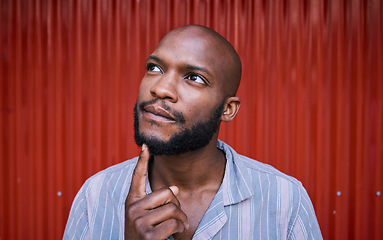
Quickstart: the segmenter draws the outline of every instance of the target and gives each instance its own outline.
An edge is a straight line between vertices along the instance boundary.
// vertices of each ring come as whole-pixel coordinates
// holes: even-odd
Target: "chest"
[[[189,196],[189,198],[179,198],[180,203],[182,211],[186,214],[188,218],[189,228],[182,233],[175,234],[173,235],[174,239],[192,239],[192,238],[200,223],[211,203],[214,197],[214,192],[213,194],[209,194],[198,196]]]
[[[186,232],[177,235],[173,235],[173,239],[192,239],[194,235],[198,239],[210,239],[214,240],[235,239],[279,239],[283,237],[285,238],[288,231],[288,221],[285,221],[283,216],[280,215],[269,207],[258,202],[251,201],[254,199],[248,199],[244,201],[236,204],[227,206],[223,206],[218,201],[214,201],[208,206],[206,210],[197,222],[193,224],[195,219],[189,219],[190,227]],[[189,215],[193,216],[194,212]]]

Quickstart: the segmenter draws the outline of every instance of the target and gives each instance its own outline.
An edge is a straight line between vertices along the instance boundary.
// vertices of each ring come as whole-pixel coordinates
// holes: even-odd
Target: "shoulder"
[[[90,180],[104,176],[108,176],[121,172],[129,171],[136,166],[138,158],[139,157],[135,157],[131,159],[125,161],[111,166],[105,169],[100,171],[89,178],[88,180]]]
[[[131,159],[107,168],[97,173],[86,180],[81,190],[84,191],[85,196],[92,197],[94,191],[99,193],[103,191],[109,191],[115,189],[121,190],[125,188],[130,186],[130,184],[132,173],[137,163],[138,158],[136,157]]]
[[[273,213],[275,212],[279,217],[280,230],[281,236],[286,236],[287,239],[323,239],[312,202],[306,190],[300,181],[293,177],[283,173],[270,165],[262,163],[244,156],[239,156],[237,161],[242,164],[251,176],[252,180],[252,185],[255,190],[255,199],[264,199],[265,202],[268,202],[269,209],[274,208]],[[261,189],[262,193],[256,192],[256,191]]]
[[[282,172],[270,165],[237,153],[235,150],[225,143],[219,141],[218,147],[222,149],[225,153],[228,161],[231,160],[238,170],[244,172],[245,178],[248,177],[249,179],[265,181],[263,180],[277,180],[293,186],[299,188],[303,187],[302,186],[301,182],[297,180],[297,179]]]
[[[281,236],[287,236],[287,238],[318,239],[322,239],[320,230],[312,203],[305,189],[300,181],[295,178],[284,173],[269,165],[239,154],[234,151],[231,147],[225,144],[224,149],[226,156],[232,159],[236,169],[244,179],[251,190],[253,195],[252,197],[253,201],[266,203],[268,210],[272,209],[272,215],[277,214],[278,216]]]
[[[260,162],[254,159],[238,154],[237,155],[236,161],[238,161],[239,162],[251,172],[256,172],[262,174],[268,175],[272,175],[293,183],[299,185],[300,183],[297,179],[284,173],[280,171],[274,167],[268,164]]]
[[[112,166],[99,172],[87,179],[77,194],[73,202],[68,219],[64,234],[64,239],[70,239],[74,237],[77,239],[92,238],[99,228],[99,224],[104,222],[103,219],[107,218],[111,218],[115,219],[116,225],[121,216],[118,215],[122,212],[125,199],[129,190],[132,173],[136,165],[138,157],[137,157]],[[123,232],[121,228],[119,232]]]
[[[127,172],[131,171],[135,167],[137,163],[138,157],[135,157],[131,159],[125,161],[111,166],[105,169],[100,171],[89,178],[87,181],[92,181],[96,179],[104,177],[111,176],[115,174]]]
[[[245,156],[238,154],[236,160],[236,164],[241,165],[242,168],[247,170],[246,171],[250,176],[253,180],[254,178],[258,181],[265,182],[270,182],[271,185],[274,181],[278,185],[278,190],[283,191],[283,187],[288,187],[290,192],[291,190],[293,194],[299,194],[303,188],[303,186],[301,182],[295,178],[280,171],[274,167],[268,164],[263,163]]]
[[[242,155],[237,155],[235,162],[243,172],[247,173],[248,182],[251,187],[254,194],[253,196],[257,199],[269,199],[271,205],[276,204],[276,208],[280,209],[280,214],[282,215],[287,214],[286,217],[291,220],[299,212],[301,205],[303,199],[310,201],[306,191],[301,182],[295,178],[280,171],[272,166],[247,157]]]

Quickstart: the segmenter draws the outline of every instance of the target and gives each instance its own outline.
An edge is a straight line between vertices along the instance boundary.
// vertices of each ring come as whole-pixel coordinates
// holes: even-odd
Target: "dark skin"
[[[198,26],[187,26],[173,30],[167,34],[147,60],[147,71],[140,86],[137,102],[148,101],[155,99],[165,102],[170,108],[182,113],[185,119],[183,123],[177,122],[169,111],[163,108],[161,104],[155,103],[146,111],[139,111],[140,132],[147,136],[167,141],[171,136],[185,128],[191,128],[194,123],[207,121],[219,104],[224,103],[224,108],[220,121],[228,122],[234,118],[239,109],[240,103],[239,98],[234,96],[239,84],[240,74],[240,65],[238,57],[232,48],[223,39],[210,29]],[[144,145],[134,172],[130,189],[125,204],[125,239],[164,239],[172,234],[175,239],[191,239],[199,224],[220,186],[224,177],[226,159],[223,152],[217,148],[218,130],[207,145],[196,150],[176,155],[163,155],[153,156],[153,160],[149,161],[149,149]],[[145,191],[147,170],[148,170],[152,193],[147,195]]]

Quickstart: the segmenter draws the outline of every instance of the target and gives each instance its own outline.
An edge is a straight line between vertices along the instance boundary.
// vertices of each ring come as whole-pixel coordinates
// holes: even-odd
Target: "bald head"
[[[178,37],[191,38],[191,37],[195,38],[199,40],[206,41],[206,45],[205,52],[200,54],[205,54],[207,55],[209,51],[215,56],[212,63],[217,64],[219,69],[221,73],[222,89],[227,97],[235,96],[239,86],[241,78],[241,74],[242,70],[241,61],[237,53],[233,47],[225,38],[215,31],[207,27],[199,25],[188,25],[180,27],[174,29],[165,35],[165,36],[160,42],[157,47],[158,49],[162,44],[163,42],[167,41],[171,38]]]

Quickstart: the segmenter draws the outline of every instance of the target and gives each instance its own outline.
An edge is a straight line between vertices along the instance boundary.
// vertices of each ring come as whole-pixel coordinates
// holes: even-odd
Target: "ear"
[[[229,97],[225,102],[223,113],[221,116],[221,120],[224,122],[229,122],[233,120],[239,110],[240,106],[240,98],[238,97]]]

